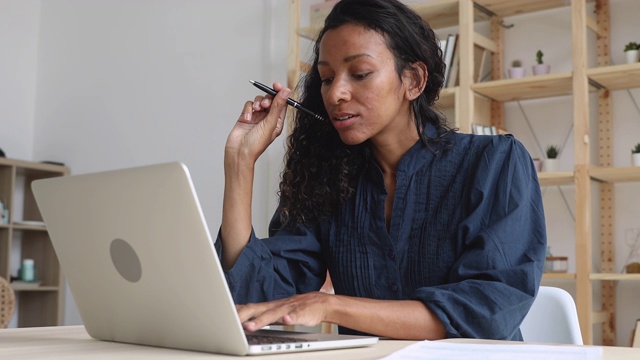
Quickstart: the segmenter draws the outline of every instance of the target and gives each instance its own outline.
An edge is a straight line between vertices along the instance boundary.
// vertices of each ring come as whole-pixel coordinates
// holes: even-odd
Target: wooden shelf
[[[12,285],[13,290],[17,292],[35,292],[54,291],[58,291],[60,287],[54,286],[38,286],[36,287],[32,286],[16,285]]]
[[[458,0],[442,0],[429,3],[419,4],[410,4],[409,6],[417,12],[421,17],[427,21],[432,28],[441,28],[458,25],[459,18],[458,13],[459,7]]]
[[[17,297],[15,324],[19,327],[48,326],[62,325],[63,321],[64,297],[64,279],[55,253],[30,186],[34,180],[68,175],[69,171],[68,167],[52,164],[11,159],[0,158],[0,194],[5,206],[10,210],[11,222],[0,226],[0,277],[8,279],[13,278],[15,269],[21,266],[22,260],[29,258],[35,261],[37,283],[12,282],[11,285],[15,292],[23,294]],[[21,241],[13,242],[13,235],[20,233]],[[10,256],[17,252],[18,257]]]
[[[9,166],[15,166],[18,174],[22,174],[27,172],[31,174],[33,172],[41,172],[47,175],[52,172],[55,173],[63,171],[67,172],[70,170],[64,166],[57,165],[53,164],[39,162],[33,162],[15,159],[7,158],[0,158],[0,165]]]
[[[635,182],[640,181],[640,167],[609,168],[605,167],[592,166],[590,169],[590,176],[593,180],[601,182],[609,183],[626,182]]]
[[[503,17],[523,14],[567,6],[567,2],[562,0],[519,0],[515,2],[512,0],[475,0],[476,3],[497,15]],[[432,28],[440,28],[458,25],[459,20],[458,11],[458,0],[441,0],[428,3],[420,4],[410,4],[410,6],[428,22]],[[475,20],[479,21],[488,20],[488,15],[476,10],[475,13]]]
[[[568,6],[568,2],[564,0],[520,0],[516,1],[508,0],[476,0],[475,2],[484,7],[490,10],[499,16],[504,17],[524,14]]]
[[[592,324],[601,324],[606,322],[609,321],[609,313],[605,311],[593,311],[592,314]]]
[[[640,63],[617,65],[588,69],[587,72],[587,76],[609,90],[619,90],[640,87]]]
[[[574,173],[570,171],[565,172],[538,172],[538,179],[541,186],[549,186],[570,185],[574,185]]]
[[[512,0],[475,0],[475,3],[487,9],[497,15],[503,17],[518,15],[562,7],[567,7],[568,3],[564,0],[519,0],[515,2]],[[435,29],[456,26],[459,24],[459,0],[439,0],[426,3],[407,4],[414,10]],[[313,41],[320,30],[321,24],[312,24],[311,26],[298,29],[297,34],[302,37]],[[475,21],[484,21],[489,19],[488,15],[480,11],[475,10]]]
[[[542,279],[545,280],[575,280],[576,278],[576,274],[574,273],[543,273],[543,275]]]
[[[593,273],[588,277],[592,280],[602,280],[623,281],[640,281],[640,274],[631,274],[611,273]]]
[[[640,274],[633,274],[611,273],[593,273],[588,277],[592,280],[599,280],[622,281],[640,281]],[[545,280],[576,280],[576,273],[544,273],[542,279]]]
[[[16,224],[12,225],[12,227],[14,230],[21,231],[47,231],[46,227],[44,226],[23,225],[15,225]]]
[[[457,89],[457,87],[453,88],[446,88],[441,90],[439,98],[436,104],[441,108],[453,108],[455,105],[455,100]]]
[[[315,40],[315,39],[321,28],[316,26],[314,27],[303,27],[297,30],[297,34],[301,37],[311,41]]]
[[[550,74],[526,77],[519,79],[509,79],[478,83],[471,86],[472,90],[480,94],[499,102],[508,102],[512,101],[534,99],[571,95],[572,91],[572,73],[558,73],[556,74]]]

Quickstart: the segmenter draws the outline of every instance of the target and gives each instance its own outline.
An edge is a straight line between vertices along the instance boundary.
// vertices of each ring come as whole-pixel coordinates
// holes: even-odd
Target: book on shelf
[[[446,68],[444,88],[454,87],[459,85],[460,62],[460,53],[458,35],[450,35],[445,43],[444,52],[443,51]],[[477,45],[474,45],[474,77],[473,81],[477,83],[484,81],[491,76],[491,51]],[[441,40],[441,48],[443,46]]]
[[[474,49],[474,72],[475,82],[478,83],[482,82],[490,78],[491,74],[491,62],[490,57],[492,52],[475,44]]]
[[[453,57],[453,53],[456,43],[457,34],[449,34],[447,38],[445,50],[443,56],[443,60],[445,64],[445,70],[443,87],[447,87]]]
[[[456,35],[455,38],[452,58],[451,60],[449,74],[447,82],[445,87],[454,87],[458,84],[459,64],[460,64],[459,57],[460,50],[459,47],[458,35]]]
[[[472,134],[481,135],[502,135],[509,134],[505,129],[499,128],[495,126],[489,125],[484,125],[476,123],[472,123],[471,125],[472,129]]]
[[[446,49],[447,40],[445,39],[440,39],[439,42],[443,60],[444,60],[444,56]]]

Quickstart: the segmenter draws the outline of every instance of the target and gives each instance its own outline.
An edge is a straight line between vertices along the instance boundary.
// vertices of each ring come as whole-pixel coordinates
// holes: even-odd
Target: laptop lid
[[[242,328],[187,168],[183,163],[174,162],[98,173],[36,180],[32,184],[33,192],[51,238],[55,250],[86,329],[93,338],[104,340],[238,355],[370,345],[378,341],[376,337],[353,337],[333,335],[330,342],[314,341],[303,345],[286,347],[249,345]],[[321,334],[313,334],[315,340],[320,340]],[[334,336],[345,341],[332,341]]]

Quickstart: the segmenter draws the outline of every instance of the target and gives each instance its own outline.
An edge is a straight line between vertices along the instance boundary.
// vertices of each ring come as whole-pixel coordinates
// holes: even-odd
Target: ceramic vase
[[[534,166],[537,172],[540,172],[542,168],[542,161],[539,159],[533,159]]]
[[[509,77],[510,79],[523,78],[525,75],[525,68],[521,67],[514,67],[508,69]]]
[[[558,159],[545,159],[542,164],[542,168],[544,172],[553,172],[558,171]]]
[[[546,64],[538,64],[532,66],[532,70],[534,75],[541,75],[548,74],[550,71],[550,65]]]
[[[625,54],[627,63],[634,63],[639,61],[640,57],[640,50],[627,50],[629,51],[625,51]]]

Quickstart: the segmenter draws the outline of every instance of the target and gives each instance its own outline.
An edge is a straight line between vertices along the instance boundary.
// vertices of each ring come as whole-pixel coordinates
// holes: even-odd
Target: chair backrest
[[[575,303],[573,299],[569,293],[562,289],[554,287],[541,286],[531,308],[520,327],[525,342],[536,342],[583,345],[583,343]]]
[[[13,290],[11,286],[4,278],[0,277],[0,328],[6,328],[12,319],[14,313],[15,307],[15,295]]]

